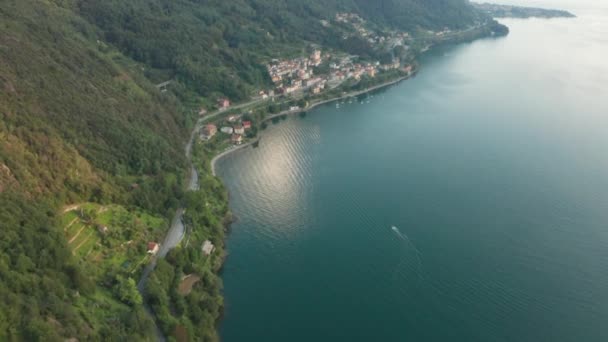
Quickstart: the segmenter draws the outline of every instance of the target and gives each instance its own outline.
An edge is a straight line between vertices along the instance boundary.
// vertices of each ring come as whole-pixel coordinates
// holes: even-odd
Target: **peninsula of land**
[[[473,3],[474,7],[482,11],[495,18],[533,18],[531,17],[540,18],[572,18],[577,16],[567,11],[563,10],[526,7],[507,5],[503,5],[487,3]]]

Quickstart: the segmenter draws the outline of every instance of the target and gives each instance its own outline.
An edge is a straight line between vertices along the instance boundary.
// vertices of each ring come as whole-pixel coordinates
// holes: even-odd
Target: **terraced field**
[[[107,271],[111,269],[132,274],[140,270],[142,265],[146,264],[149,259],[146,247],[148,241],[161,241],[168,224],[164,218],[152,216],[140,211],[129,211],[123,207],[116,205],[106,206],[90,203],[68,206],[61,217],[61,221],[66,239],[73,254],[82,262],[90,263],[98,267],[98,275],[103,270]]]

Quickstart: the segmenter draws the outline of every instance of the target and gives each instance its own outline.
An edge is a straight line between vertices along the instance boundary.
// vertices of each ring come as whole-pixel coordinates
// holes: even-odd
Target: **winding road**
[[[172,220],[170,227],[162,243],[158,252],[144,269],[137,285],[139,291],[143,298],[145,298],[145,288],[150,275],[155,268],[159,259],[165,257],[171,249],[175,248],[181,242],[185,235],[185,227],[183,222],[184,208],[178,208]],[[191,161],[192,159],[192,147],[197,135],[204,123],[227,111],[217,111],[198,119],[191,133],[184,150],[185,155],[190,165],[190,173],[187,186],[187,191],[199,191],[199,180],[198,173]],[[260,98],[228,108],[234,110],[260,102],[265,100]],[[158,341],[166,341],[165,337],[159,328],[155,323],[156,336]],[[155,317],[150,307],[144,299],[144,308],[151,317]]]

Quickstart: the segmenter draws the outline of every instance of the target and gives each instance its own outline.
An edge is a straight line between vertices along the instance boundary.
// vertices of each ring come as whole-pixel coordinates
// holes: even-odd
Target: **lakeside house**
[[[216,134],[218,130],[216,125],[212,124],[208,124],[203,127],[201,135],[201,139],[206,140],[208,140],[212,138]]]
[[[241,144],[243,140],[242,135],[238,134],[233,134],[231,138],[231,142],[236,145],[240,145]]]
[[[230,115],[229,117],[228,115],[227,121],[231,123],[237,122],[239,120],[240,116],[238,115]]]
[[[228,98],[221,98],[217,100],[217,105],[220,110],[227,109],[229,106],[230,108],[230,102]]]
[[[220,129],[221,132],[227,134],[232,134],[233,132],[233,128],[228,126],[225,126]]]
[[[205,240],[203,244],[201,248],[201,249],[205,255],[209,256],[213,251],[215,248],[212,242],[208,240]]]
[[[292,83],[292,85],[294,81],[300,81],[310,78],[310,74],[312,71],[310,72],[305,68],[303,69],[298,70],[297,75],[298,79],[297,80],[293,80]]]
[[[367,75],[371,77],[375,77],[376,75],[376,68],[370,65],[366,67],[366,71]]]
[[[392,62],[393,63],[386,64],[381,66],[381,69],[384,70],[399,69],[401,64],[400,63],[400,59],[398,58],[394,58]]]
[[[302,87],[298,86],[292,86],[284,88],[284,93],[288,93],[286,94],[292,93],[300,89]]]
[[[313,78],[306,80],[305,81],[303,84],[305,87],[311,87],[323,82],[324,80],[320,77],[317,77]]]
[[[243,126],[241,125],[235,125],[234,128],[234,133],[236,134],[240,134],[240,135],[245,133],[245,130]]]
[[[158,252],[160,248],[160,244],[159,244],[155,242],[149,242],[147,246],[147,253],[152,255],[156,255]]]

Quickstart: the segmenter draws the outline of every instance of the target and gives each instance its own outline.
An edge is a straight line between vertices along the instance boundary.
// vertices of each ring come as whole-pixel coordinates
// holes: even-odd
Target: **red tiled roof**
[[[151,251],[155,249],[157,245],[157,243],[153,242],[149,242],[148,245],[148,251]]]

